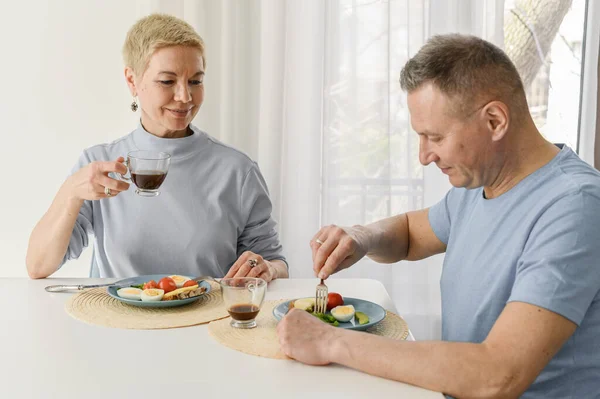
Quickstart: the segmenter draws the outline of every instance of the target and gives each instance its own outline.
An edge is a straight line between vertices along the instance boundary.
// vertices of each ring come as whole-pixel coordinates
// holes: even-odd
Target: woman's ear
[[[491,134],[492,141],[499,141],[504,137],[508,130],[510,119],[509,109],[503,102],[497,101],[491,101],[484,109],[484,116],[487,127]]]
[[[132,68],[128,67],[126,67],[124,71],[126,82],[130,90],[132,97],[136,97],[137,95],[136,78]]]

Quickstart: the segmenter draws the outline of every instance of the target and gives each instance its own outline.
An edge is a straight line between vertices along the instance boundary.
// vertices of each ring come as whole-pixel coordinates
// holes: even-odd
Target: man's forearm
[[[367,242],[367,256],[377,262],[384,263],[394,263],[405,259],[408,253],[409,242],[408,237],[408,219],[406,214],[402,214],[375,222],[365,226],[357,226],[357,229],[364,235]]]
[[[520,394],[512,392],[514,388],[514,377],[503,371],[501,366],[493,360],[484,344],[462,343],[435,341],[424,342],[396,341],[377,336],[350,331],[340,330],[337,339],[331,347],[331,361],[377,376],[398,381],[463,398],[514,397]]]

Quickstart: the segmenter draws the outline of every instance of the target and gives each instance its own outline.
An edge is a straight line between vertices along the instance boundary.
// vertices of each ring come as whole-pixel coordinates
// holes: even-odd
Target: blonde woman
[[[271,214],[272,207],[265,182],[256,163],[244,154],[219,142],[191,124],[204,99],[203,83],[206,65],[204,41],[189,24],[172,16],[156,14],[140,19],[128,32],[123,49],[126,82],[134,99],[131,105],[132,111],[140,111],[140,123],[131,133],[111,143],[98,145],[84,150],[72,173],[59,190],[51,206],[33,230],[30,238],[26,262],[30,278],[46,278],[71,259],[78,258],[89,242],[88,235],[94,236],[94,250],[90,276],[95,277],[125,277],[155,273],[224,276],[258,276],[268,281],[288,276],[288,270]],[[118,175],[128,173],[123,158],[136,149],[171,154],[171,164],[159,196],[146,198],[136,195]]]

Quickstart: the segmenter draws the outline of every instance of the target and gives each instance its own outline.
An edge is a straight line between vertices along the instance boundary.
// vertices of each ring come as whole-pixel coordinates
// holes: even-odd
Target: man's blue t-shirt
[[[576,323],[578,328],[522,397],[527,398],[600,398],[600,173],[584,162],[566,145],[549,163],[528,176],[507,192],[494,199],[485,199],[482,188],[468,190],[460,188],[452,188],[443,199],[429,210],[429,221],[437,237],[447,245],[441,280],[442,312],[442,338],[447,341],[480,343],[484,341],[506,304],[513,301],[528,303],[553,311]]]

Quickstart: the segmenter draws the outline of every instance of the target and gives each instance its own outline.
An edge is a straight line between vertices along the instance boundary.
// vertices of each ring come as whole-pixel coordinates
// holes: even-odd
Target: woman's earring
[[[138,108],[138,104],[135,96],[133,99],[133,101],[130,106],[131,110],[134,112],[136,112]]]

